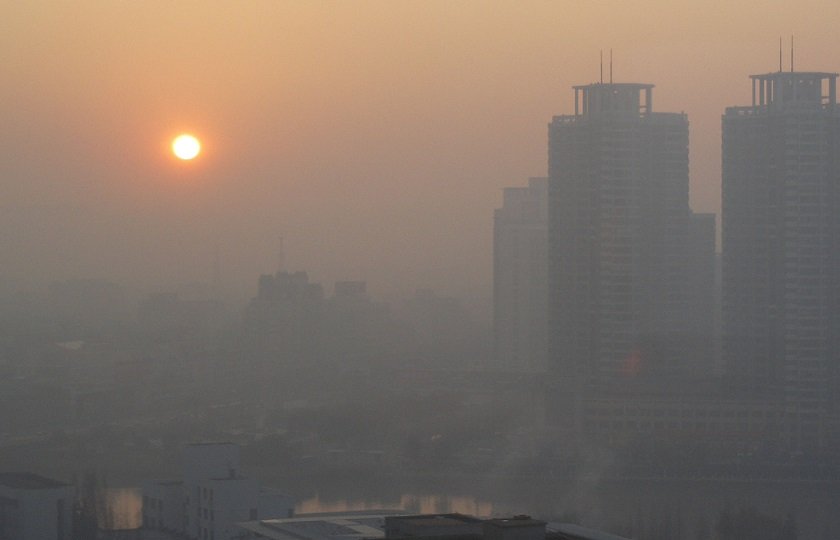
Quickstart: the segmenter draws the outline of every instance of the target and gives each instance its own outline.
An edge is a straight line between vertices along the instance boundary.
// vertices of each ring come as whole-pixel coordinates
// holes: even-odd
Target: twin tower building
[[[548,178],[531,179],[528,187],[505,189],[503,206],[495,213],[494,270],[496,361],[499,368],[549,373],[549,415],[580,430],[600,421],[598,405],[624,394],[638,412],[646,407],[641,395],[666,395],[671,390],[682,396],[682,410],[720,408],[722,402],[744,410],[748,401],[762,415],[761,430],[771,424],[788,442],[823,445],[836,417],[834,398],[840,388],[840,116],[836,107],[836,73],[780,72],[752,76],[752,105],[728,108],[723,116],[722,167],[722,257],[717,258],[715,215],[693,213],[689,204],[689,128],[686,114],[654,112],[652,85],[600,83],[574,87],[574,114],[554,117],[548,128]],[[681,388],[707,388],[706,397],[693,400]]]

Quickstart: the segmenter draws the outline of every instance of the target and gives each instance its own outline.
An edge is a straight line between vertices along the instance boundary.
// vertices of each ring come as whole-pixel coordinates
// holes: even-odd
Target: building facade
[[[548,221],[548,178],[531,178],[527,187],[513,187],[503,189],[503,207],[495,210],[494,219],[494,369],[533,372],[542,372],[546,371],[547,341],[548,287],[547,283]]]
[[[723,254],[724,353],[727,370],[746,393],[771,396],[781,401],[787,430],[786,441],[793,447],[822,447],[825,443],[837,385],[837,364],[840,359],[840,184],[840,119],[836,106],[836,73],[782,72],[751,76],[754,97],[750,106],[728,108],[723,117],[722,232]]]
[[[70,540],[72,536],[72,518],[74,498],[74,489],[71,485],[30,473],[0,473],[0,538],[7,540]]]
[[[291,498],[274,490],[260,487],[255,480],[242,476],[240,469],[240,447],[231,443],[189,444],[183,451],[183,479],[146,482],[143,487],[143,526],[148,529],[165,531],[196,540],[225,540],[238,538],[241,532],[235,523],[247,520],[291,517],[295,503]]]
[[[678,374],[697,362],[696,328],[711,328],[712,306],[696,306],[697,290],[691,290],[691,283],[705,283],[709,288],[704,297],[712,297],[713,278],[704,280],[695,275],[698,244],[714,245],[714,225],[707,220],[695,220],[689,206],[688,120],[685,114],[653,112],[651,84],[599,84],[575,87],[575,114],[555,117],[549,125],[549,365],[564,385],[576,388],[620,385],[627,376]],[[713,251],[707,268],[713,272]]]

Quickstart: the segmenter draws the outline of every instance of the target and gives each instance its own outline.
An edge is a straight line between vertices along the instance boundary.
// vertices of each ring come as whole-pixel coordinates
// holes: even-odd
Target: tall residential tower
[[[826,427],[825,419],[837,389],[837,369],[840,358],[840,163],[840,118],[836,105],[836,73],[780,72],[752,76],[752,106],[728,108],[723,117],[722,235],[723,247],[724,355],[729,372],[746,392],[782,399],[789,440],[792,444],[820,445]]]
[[[711,328],[711,306],[696,306],[698,282],[710,288],[706,297],[712,297],[711,280],[696,270],[698,246],[713,245],[713,221],[693,219],[689,204],[688,120],[685,114],[653,112],[653,84],[597,84],[575,87],[575,114],[555,117],[549,125],[549,364],[561,386],[580,388],[620,386],[628,378],[682,373],[701,362],[711,363],[712,347],[697,349],[696,328]]]

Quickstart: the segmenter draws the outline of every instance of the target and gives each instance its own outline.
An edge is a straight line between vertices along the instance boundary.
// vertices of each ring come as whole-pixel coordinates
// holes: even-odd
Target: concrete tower
[[[692,250],[698,236],[709,236],[708,222],[693,224],[689,201],[688,119],[684,113],[653,113],[651,84],[599,84],[575,87],[575,115],[556,116],[549,125],[549,201],[550,365],[558,376],[576,386],[614,386],[641,374],[665,374],[683,371],[699,352],[688,344],[699,319],[711,317],[710,309],[701,314],[691,302],[692,262],[697,260]]]
[[[728,108],[723,117],[722,227],[723,252],[724,352],[727,369],[742,389],[754,394],[778,397],[783,403],[783,420],[791,445],[823,445],[827,418],[837,386],[836,366],[840,358],[840,170],[840,120],[836,106],[836,73],[780,72],[752,76],[752,106]]]

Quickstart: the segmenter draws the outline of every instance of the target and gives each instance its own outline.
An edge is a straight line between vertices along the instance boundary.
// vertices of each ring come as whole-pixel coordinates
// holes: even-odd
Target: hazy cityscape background
[[[840,59],[831,22],[840,8],[828,0],[788,6],[759,1],[705,3],[646,1],[642,2],[424,3],[237,3],[197,4],[76,2],[69,6],[37,1],[4,5],[2,25],[2,175],[3,287],[9,291],[37,289],[56,279],[102,277],[142,292],[212,279],[215,245],[219,246],[221,281],[244,302],[250,295],[254,274],[275,268],[278,236],[284,236],[290,268],[307,270],[317,282],[364,278],[375,296],[410,297],[416,288],[432,288],[445,295],[487,300],[490,296],[492,243],[487,218],[501,201],[501,189],[545,172],[545,125],[553,115],[571,112],[570,86],[599,80],[598,50],[614,49],[616,81],[657,84],[657,110],[688,113],[691,124],[691,201],[695,211],[719,212],[720,116],[726,106],[750,101],[746,75],[776,69],[778,36],[798,36],[798,69],[831,69]],[[201,163],[178,167],[167,152],[170,139],[181,130],[197,131],[206,146]]]
[[[840,439],[840,211],[835,73],[840,65],[835,25],[840,7],[833,2],[651,2],[429,2],[7,3],[0,11],[0,392],[0,474],[29,471],[73,485],[80,510],[97,506],[101,528],[146,527],[163,479],[189,477],[192,443],[231,442],[231,479],[248,477],[280,490],[297,512],[399,507],[421,513],[523,514],[584,525],[637,539],[694,538],[836,538]],[[170,142],[180,132],[194,133],[204,145],[195,162],[172,157]]]

